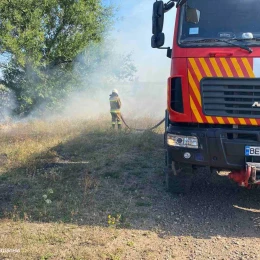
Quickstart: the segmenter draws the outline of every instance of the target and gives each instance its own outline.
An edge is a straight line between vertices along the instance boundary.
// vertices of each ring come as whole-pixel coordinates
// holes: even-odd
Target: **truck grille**
[[[239,78],[241,79],[233,78],[206,78],[201,81],[201,91],[202,97],[203,111],[205,115],[214,116],[241,117],[260,118],[260,78],[251,79]],[[259,102],[259,108],[257,105],[253,107],[254,102]]]

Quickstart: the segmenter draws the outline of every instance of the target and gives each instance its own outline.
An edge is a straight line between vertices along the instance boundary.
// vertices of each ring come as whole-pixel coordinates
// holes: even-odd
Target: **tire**
[[[183,163],[175,162],[171,159],[168,152],[166,152],[166,162],[165,177],[166,187],[167,191],[168,191],[175,194],[185,194],[189,193],[190,190],[192,185],[193,173],[192,166],[188,164]]]

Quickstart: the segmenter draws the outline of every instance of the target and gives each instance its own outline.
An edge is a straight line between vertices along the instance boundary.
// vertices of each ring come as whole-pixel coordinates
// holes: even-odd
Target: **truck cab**
[[[194,169],[201,167],[219,171],[226,170],[230,171],[229,178],[234,180],[241,186],[251,188],[260,184],[258,173],[260,169],[260,41],[260,6],[257,0],[179,0],[166,3],[162,1],[155,1],[153,11],[153,27],[152,48],[167,49],[167,55],[171,60],[171,67],[168,85],[165,138],[166,158],[166,181],[167,189],[173,192],[185,192],[189,190],[194,173]],[[162,47],[164,43],[163,24],[164,16],[174,5],[177,7],[175,27],[173,35],[173,45],[169,47]]]

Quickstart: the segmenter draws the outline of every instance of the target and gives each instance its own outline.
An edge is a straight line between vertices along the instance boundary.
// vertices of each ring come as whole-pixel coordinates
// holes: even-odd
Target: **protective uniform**
[[[112,118],[112,126],[114,129],[117,122],[118,128],[119,129],[121,129],[122,124],[121,119],[121,115],[120,111],[121,107],[121,101],[118,95],[118,92],[115,88],[112,92],[112,94],[110,96],[110,111]]]

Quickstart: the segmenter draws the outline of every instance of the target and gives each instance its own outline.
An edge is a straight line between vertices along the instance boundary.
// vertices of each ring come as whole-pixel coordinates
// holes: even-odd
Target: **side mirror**
[[[165,37],[164,33],[158,33],[160,34],[153,35],[151,39],[151,44],[152,48],[159,48],[164,45],[165,41]]]
[[[162,33],[163,29],[164,19],[164,5],[163,1],[158,1],[154,3],[153,6],[152,27],[152,33],[155,35],[161,33]]]
[[[194,8],[192,8],[188,6],[187,5],[186,12],[186,22],[190,23],[194,23],[195,24],[199,23],[200,17],[200,11]]]

